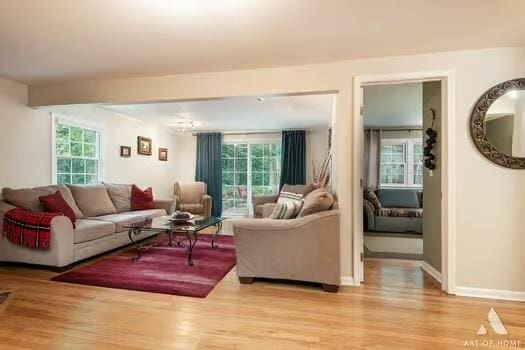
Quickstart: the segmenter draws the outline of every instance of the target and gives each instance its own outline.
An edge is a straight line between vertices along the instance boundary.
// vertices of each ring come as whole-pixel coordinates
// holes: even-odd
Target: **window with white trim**
[[[100,154],[100,133],[98,130],[71,125],[65,122],[57,121],[55,129],[55,140],[56,158],[55,156],[56,176],[55,181],[59,184],[87,184],[99,182]]]
[[[423,183],[423,148],[421,140],[413,139],[388,139],[381,141],[380,168],[380,186],[389,187],[422,187]]]

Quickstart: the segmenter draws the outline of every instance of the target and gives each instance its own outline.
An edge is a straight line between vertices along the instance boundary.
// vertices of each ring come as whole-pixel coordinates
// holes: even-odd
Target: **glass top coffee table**
[[[171,220],[168,216],[151,219],[150,218],[123,226],[128,230],[128,237],[137,249],[138,255],[131,260],[137,260],[141,258],[142,253],[159,244],[165,243],[166,241],[161,242],[145,243],[140,242],[141,236],[144,232],[152,232],[165,233],[167,237],[168,246],[173,246],[174,242],[179,247],[186,247],[187,260],[189,266],[193,266],[193,250],[198,240],[211,241],[211,248],[215,250],[217,247],[215,241],[222,228],[222,222],[225,218],[211,217],[197,217],[196,219],[182,223],[177,223]],[[206,240],[199,236],[199,232],[209,227],[214,227],[215,231],[212,236],[211,240]],[[183,236],[181,240],[177,240],[178,236]]]

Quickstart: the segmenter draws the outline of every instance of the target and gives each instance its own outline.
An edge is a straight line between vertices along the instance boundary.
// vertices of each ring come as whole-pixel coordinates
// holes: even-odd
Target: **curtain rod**
[[[424,129],[421,127],[412,127],[408,128],[406,127],[402,128],[388,127],[372,127],[370,128],[364,128],[364,130],[372,130],[391,131],[421,131]]]
[[[255,135],[274,134],[280,134],[283,132],[281,131],[233,131],[229,132],[220,132],[224,135]],[[304,130],[307,134],[311,133],[311,129],[283,129],[286,130]],[[193,132],[192,135],[194,136],[198,136],[196,135],[200,132]],[[202,131],[201,133],[212,132],[210,131]]]

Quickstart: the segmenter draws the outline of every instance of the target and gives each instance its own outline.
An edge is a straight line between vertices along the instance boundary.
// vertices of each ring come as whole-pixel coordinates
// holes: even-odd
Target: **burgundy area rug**
[[[219,236],[216,241],[219,247],[215,250],[211,250],[211,243],[199,240],[193,251],[194,266],[188,266],[185,252],[186,248],[175,245],[171,247],[166,243],[158,245],[143,253],[140,259],[132,262],[131,258],[137,256],[136,248],[131,248],[121,253],[107,257],[88,265],[52,278],[55,281],[96,286],[158,293],[205,298],[215,286],[235,265],[235,249],[233,236]],[[211,239],[211,235],[199,235],[207,240]]]

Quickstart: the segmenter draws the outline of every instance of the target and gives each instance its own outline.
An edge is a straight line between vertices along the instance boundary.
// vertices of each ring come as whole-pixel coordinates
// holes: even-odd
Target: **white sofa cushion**
[[[79,219],[76,223],[76,227],[73,232],[75,244],[93,240],[110,235],[115,233],[115,224],[106,221],[102,221],[86,219]]]
[[[88,185],[68,185],[79,208],[86,217],[93,217],[101,215],[114,214],[117,212],[109,196],[105,186],[102,184],[90,184]]]
[[[165,215],[167,215],[165,209],[151,209],[149,210],[133,211],[116,214],[105,215],[94,217],[89,218],[90,220],[99,221],[106,221],[111,223],[115,225],[115,232],[119,232],[127,230],[123,227],[131,224],[135,222],[139,222],[149,217],[156,218]]]
[[[102,182],[106,188],[110,198],[116,209],[117,213],[127,212],[131,210],[131,184],[118,184],[108,183]]]

